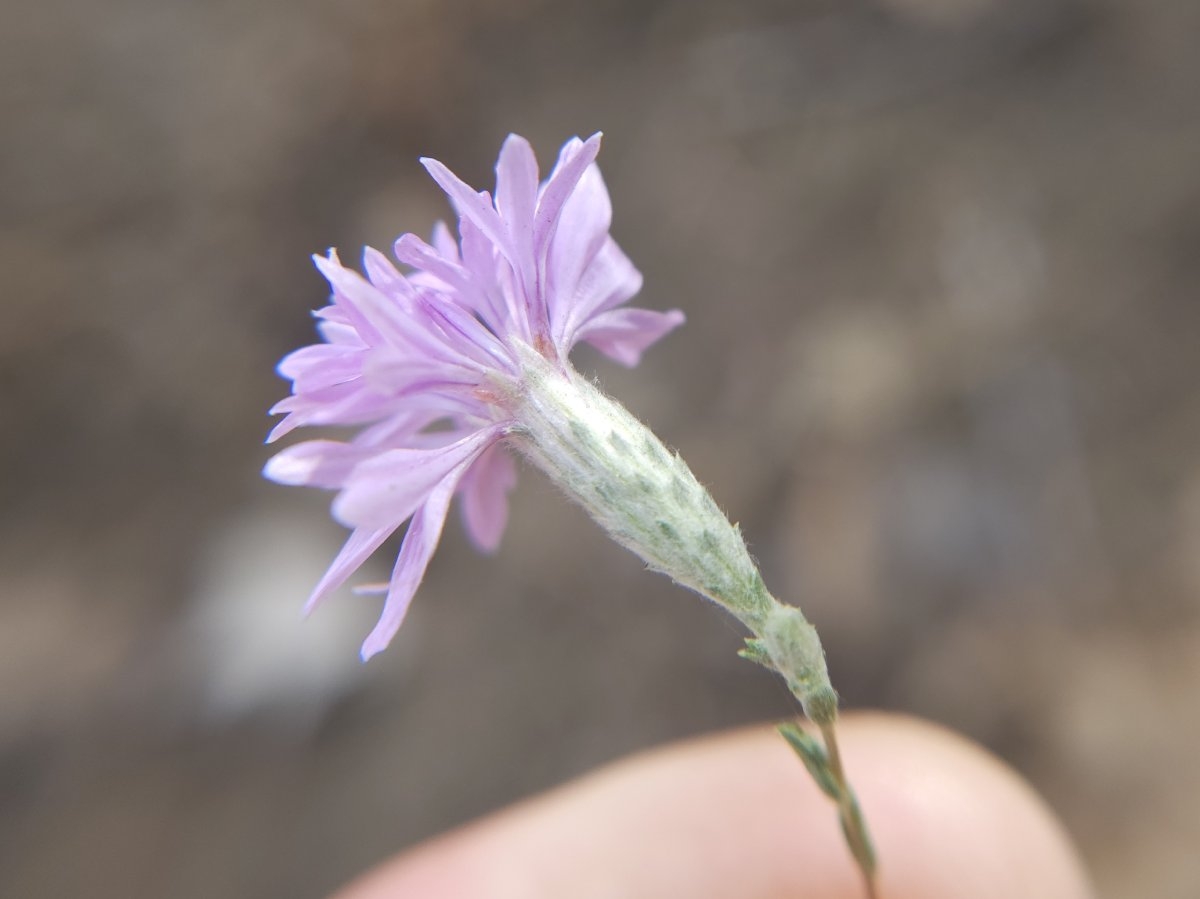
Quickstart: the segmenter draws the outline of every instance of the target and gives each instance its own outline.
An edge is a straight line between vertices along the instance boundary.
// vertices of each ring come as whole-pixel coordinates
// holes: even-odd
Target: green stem
[[[876,899],[875,874],[876,862],[865,820],[845,773],[835,729],[838,713],[838,698],[830,683],[823,650],[816,631],[799,610],[770,598],[770,611],[751,624],[756,636],[747,640],[742,655],[779,673],[800,703],[806,717],[819,728],[825,748],[794,724],[781,727],[781,732],[801,758],[818,785],[837,805],[842,829],[849,849],[865,880],[869,899]]]
[[[840,820],[848,845],[865,881],[868,899],[877,899],[876,878],[876,859],[868,831],[855,795],[846,778],[833,722],[819,725],[826,752],[828,769],[832,780],[839,787],[837,801]]]

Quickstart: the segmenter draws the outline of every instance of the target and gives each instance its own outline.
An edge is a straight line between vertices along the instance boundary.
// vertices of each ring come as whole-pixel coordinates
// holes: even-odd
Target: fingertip
[[[1008,766],[976,744],[951,731],[918,719],[878,714],[848,715],[840,727],[846,766],[872,829],[880,860],[880,895],[889,899],[970,897],[981,899],[1020,896],[1029,899],[1086,899],[1093,894],[1076,850],[1059,821],[1038,794]]]
[[[772,728],[754,728],[678,744],[629,758],[557,790],[418,847],[338,895],[337,899],[379,899],[410,896],[483,899],[688,896],[692,899],[861,899],[865,890],[841,840],[833,808]],[[1092,894],[1069,838],[1040,798],[1008,767],[977,746],[945,729],[910,718],[872,714],[846,716],[838,725],[844,761],[872,831],[879,859],[880,899],[1009,899],[1085,899]]]

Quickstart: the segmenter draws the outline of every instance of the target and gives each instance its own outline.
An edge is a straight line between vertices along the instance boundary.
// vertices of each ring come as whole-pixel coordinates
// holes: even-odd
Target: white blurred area
[[[353,595],[348,589],[336,593],[309,617],[302,616],[300,608],[338,550],[336,527],[320,515],[319,501],[288,504],[289,512],[276,508],[247,512],[220,525],[199,556],[199,579],[180,624],[179,640],[187,677],[198,692],[204,717],[216,723],[226,723],[266,714],[282,725],[300,732],[318,722],[334,702],[347,695],[373,673],[358,659],[357,648],[376,619],[380,598]],[[370,578],[372,567],[368,566],[355,577]]]

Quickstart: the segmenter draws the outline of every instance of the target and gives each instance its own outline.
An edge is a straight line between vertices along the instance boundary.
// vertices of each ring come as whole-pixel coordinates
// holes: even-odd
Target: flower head
[[[391,535],[410,522],[388,585],[382,618],[362,646],[364,659],[383,649],[396,634],[438,542],[452,499],[457,495],[466,532],[480,549],[494,551],[506,525],[508,496],[517,475],[505,443],[525,430],[530,359],[570,380],[569,351],[582,340],[624,365],[636,365],[643,350],[684,321],[680,311],[658,312],[623,305],[641,288],[641,275],[610,236],[611,204],[595,160],[600,135],[566,143],[550,175],[542,182],[529,142],[513,134],[505,141],[498,160],[495,196],[472,189],[436,160],[421,160],[458,212],[457,236],[439,223],[429,243],[410,233],[398,238],[393,254],[409,271],[401,272],[380,252],[367,248],[362,262],[366,277],[342,266],[335,252],[313,259],[332,287],[331,303],[316,313],[323,342],[294,351],[279,364],[279,373],[292,381],[294,392],[271,410],[286,415],[267,439],[274,440],[301,426],[362,426],[351,441],[312,440],[287,447],[268,462],[264,474],[276,482],[338,490],[332,513],[353,532],[308,600],[309,611],[344,583]]]

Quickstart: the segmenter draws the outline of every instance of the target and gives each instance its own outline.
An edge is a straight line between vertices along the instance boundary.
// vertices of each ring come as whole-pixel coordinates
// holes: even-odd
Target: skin
[[[771,728],[755,728],[695,740],[634,756],[553,791],[483,819],[403,853],[339,892],[334,899],[394,899],[411,896],[438,899],[660,899],[865,899],[866,890],[841,841],[832,805],[812,784],[798,759]],[[1073,846],[1050,810],[1022,779],[985,751],[949,731],[912,719],[880,715],[848,715],[838,724],[845,765],[872,830],[880,863],[879,899],[1012,899],[1085,899],[1093,895]]]

